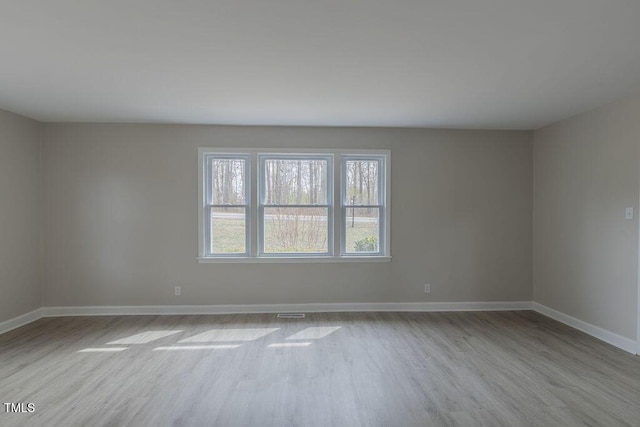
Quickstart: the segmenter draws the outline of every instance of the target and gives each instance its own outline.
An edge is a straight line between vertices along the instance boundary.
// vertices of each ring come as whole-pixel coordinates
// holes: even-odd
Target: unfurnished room
[[[640,0],[297,0],[4,0],[0,2],[0,426],[293,426],[297,427],[496,426],[640,426]]]

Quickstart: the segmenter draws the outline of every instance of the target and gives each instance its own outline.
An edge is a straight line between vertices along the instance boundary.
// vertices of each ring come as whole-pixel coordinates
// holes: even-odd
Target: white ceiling
[[[2,0],[0,4],[0,107],[44,121],[163,122],[180,123],[389,126],[532,129],[640,91],[640,0],[137,0]]]

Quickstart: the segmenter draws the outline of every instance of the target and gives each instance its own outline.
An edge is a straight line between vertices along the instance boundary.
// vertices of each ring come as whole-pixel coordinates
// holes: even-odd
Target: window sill
[[[351,257],[345,256],[343,257],[217,257],[198,257],[198,263],[344,263],[391,262],[392,256],[355,256]]]

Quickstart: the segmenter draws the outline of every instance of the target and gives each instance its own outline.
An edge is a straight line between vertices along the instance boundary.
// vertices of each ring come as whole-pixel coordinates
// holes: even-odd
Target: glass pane
[[[327,208],[285,208],[264,208],[264,247],[265,253],[328,253],[328,227]]]
[[[216,204],[220,205],[224,204],[241,205],[245,205],[245,183],[246,161],[243,159],[214,159],[210,159],[210,181],[211,197],[210,204]]]
[[[211,208],[210,213],[210,234],[209,251],[213,254],[239,254],[246,253],[246,208]]]
[[[375,253],[379,252],[379,208],[346,208],[345,229],[345,251],[348,253],[366,253],[368,252]]]
[[[378,182],[379,178],[378,174],[380,163],[379,159],[372,160],[349,160],[345,161],[346,193],[345,205],[379,205]]]
[[[327,204],[327,184],[328,164],[327,160],[317,159],[298,160],[294,159],[267,159],[264,163],[264,193],[263,199],[265,204],[294,205],[302,205]]]

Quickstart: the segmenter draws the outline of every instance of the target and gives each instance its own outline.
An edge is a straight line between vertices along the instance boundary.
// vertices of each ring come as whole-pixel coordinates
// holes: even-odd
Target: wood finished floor
[[[0,425],[91,426],[178,426],[505,426],[640,425],[640,359],[536,313],[522,312],[441,313],[336,313],[308,314],[304,320],[283,320],[271,315],[152,316],[122,316],[47,318],[0,336],[0,402],[33,402],[37,411],[24,414],[6,413],[0,406]],[[126,347],[120,352],[81,352],[82,349]],[[164,350],[159,348],[188,346],[192,349]],[[107,344],[143,333],[120,344]],[[224,346],[216,348],[194,346]]]

